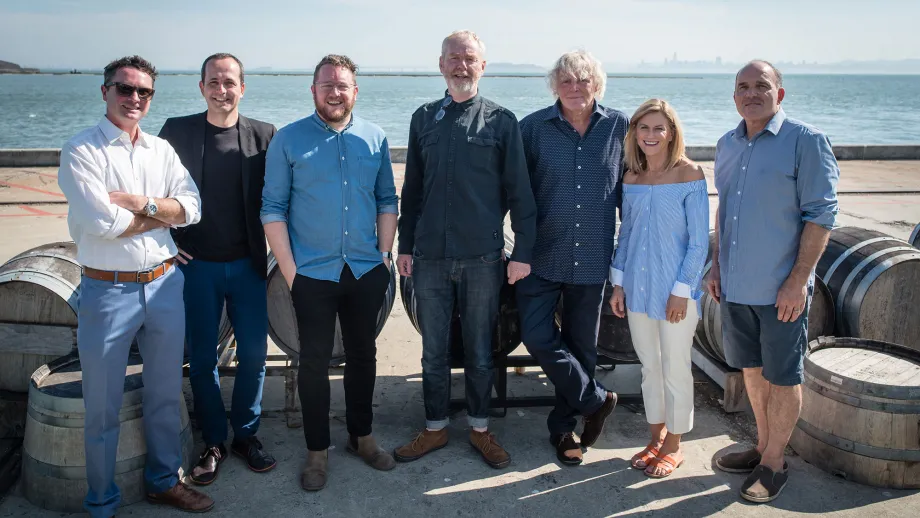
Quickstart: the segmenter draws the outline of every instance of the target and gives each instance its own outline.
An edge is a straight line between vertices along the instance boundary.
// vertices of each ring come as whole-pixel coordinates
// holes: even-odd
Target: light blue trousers
[[[182,395],[182,371],[185,323],[183,296],[184,278],[181,270],[173,266],[167,274],[148,284],[106,282],[82,277],[78,323],[78,346],[83,374],[83,390],[86,414],[85,429],[86,470],[89,488],[84,504],[91,517],[112,517],[121,500],[120,491],[114,481],[120,425],[119,419],[125,376],[131,344],[136,336],[143,360],[143,416],[147,450],[145,477],[146,490],[151,493],[164,492],[177,484],[182,452],[181,444],[180,399]]]

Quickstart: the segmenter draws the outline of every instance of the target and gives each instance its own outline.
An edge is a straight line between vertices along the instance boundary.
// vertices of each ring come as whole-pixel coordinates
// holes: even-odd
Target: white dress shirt
[[[151,268],[176,255],[178,251],[168,228],[160,228],[125,238],[119,237],[128,228],[134,217],[133,213],[110,202],[109,192],[117,191],[156,198],[171,198],[177,200],[185,211],[185,223],[176,226],[195,224],[200,220],[200,197],[197,187],[170,144],[160,138],[140,131],[136,143],[132,144],[128,134],[104,117],[97,126],[84,130],[69,140],[62,149],[58,179],[59,185],[68,202],[68,224],[71,236],[77,246],[77,259],[83,266],[110,271],[139,271]]]

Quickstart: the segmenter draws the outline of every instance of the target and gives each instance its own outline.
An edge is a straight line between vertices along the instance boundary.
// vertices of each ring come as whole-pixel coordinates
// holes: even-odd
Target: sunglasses
[[[436,114],[434,119],[436,123],[440,121],[446,114],[445,109],[452,101],[452,97],[448,94],[441,103],[440,109]]]
[[[139,100],[149,100],[154,96],[155,90],[150,88],[139,87],[119,82],[105,83],[104,87],[108,88],[114,85],[116,88],[118,94],[122,96],[129,97],[137,92]]]

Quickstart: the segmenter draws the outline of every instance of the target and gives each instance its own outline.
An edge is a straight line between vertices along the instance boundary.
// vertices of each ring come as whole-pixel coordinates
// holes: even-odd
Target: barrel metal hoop
[[[806,372],[804,383],[806,387],[822,396],[840,403],[857,408],[891,414],[905,415],[920,414],[920,400],[915,400],[912,404],[904,402],[909,400],[892,398],[890,403],[863,398],[851,395],[851,387],[836,387]]]
[[[13,281],[30,282],[46,288],[50,290],[66,301],[76,315],[78,315],[80,288],[59,277],[51,275],[47,272],[33,269],[18,269],[6,272],[0,276],[0,284]]]
[[[82,265],[74,258],[66,255],[53,252],[39,250],[36,251],[25,253],[10,259],[5,265],[7,265],[26,259],[36,257],[47,257],[60,259],[75,265],[82,269]]]
[[[29,406],[34,407],[39,413],[43,410],[71,414],[85,414],[85,407],[84,398],[64,398],[50,395],[43,392],[36,386],[34,376],[33,381],[29,388]],[[143,387],[123,393],[123,399],[122,408],[137,406],[142,404],[143,400]]]
[[[894,461],[920,462],[920,450],[908,450],[884,448],[869,445],[845,439],[818,429],[813,425],[799,418],[797,425],[798,428],[813,438],[828,445],[844,451],[863,456],[876,459]]]
[[[821,350],[835,348],[855,348],[881,352],[911,362],[920,363],[920,351],[901,345],[876,340],[841,337],[822,337],[815,346],[811,347],[806,353],[804,360],[805,379],[813,378],[820,383],[831,387],[831,378],[838,377],[835,373],[815,363],[811,357]],[[867,394],[874,397],[882,397],[904,401],[920,401],[920,387],[898,386],[886,385],[847,378],[833,384],[848,392],[856,394]]]
[[[79,414],[70,414],[74,417],[62,417],[46,414],[34,406],[30,404],[27,409],[28,415],[36,422],[57,428],[84,428],[85,418],[85,413]],[[143,417],[143,408],[141,404],[137,404],[129,407],[123,407],[120,411],[118,415],[119,422],[122,423]]]
[[[46,463],[38,460],[34,458],[26,452],[22,459],[22,468],[23,472],[27,472],[32,476],[38,476],[53,479],[76,480],[86,480],[86,466],[59,466]],[[135,457],[116,462],[114,468],[114,474],[118,475],[136,471],[142,471],[146,463],[146,452]]]
[[[895,240],[895,238],[888,236],[883,236],[870,239],[861,242],[853,246],[846,250],[834,261],[825,274],[823,279],[826,284],[830,284],[830,279],[844,260],[857,251],[867,246],[881,241],[890,240]]]
[[[839,296],[836,302],[837,317],[841,322],[843,331],[849,335],[857,335],[854,330],[849,329],[845,319],[846,313],[845,309],[848,290],[855,277],[862,271],[864,267],[876,259],[886,254],[913,249],[912,247],[891,247],[874,253],[866,257],[854,267],[846,278],[839,292]]]
[[[864,298],[870,287],[879,276],[893,266],[902,262],[916,259],[920,260],[920,251],[911,247],[899,247],[895,250],[901,251],[906,249],[915,253],[904,254],[888,259],[873,268],[860,282],[852,297],[850,299],[851,303],[845,308],[845,314],[854,318],[852,321],[858,323],[859,313]]]
[[[920,223],[918,223],[911,233],[909,237],[908,242],[914,246],[920,248]]]

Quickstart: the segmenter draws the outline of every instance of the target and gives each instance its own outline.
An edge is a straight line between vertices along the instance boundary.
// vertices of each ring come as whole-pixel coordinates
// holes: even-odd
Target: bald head
[[[754,69],[760,72],[767,72],[771,74],[776,88],[783,88],[783,75],[773,64],[765,60],[751,60],[736,73],[736,84],[738,79],[742,74],[750,69]]]

